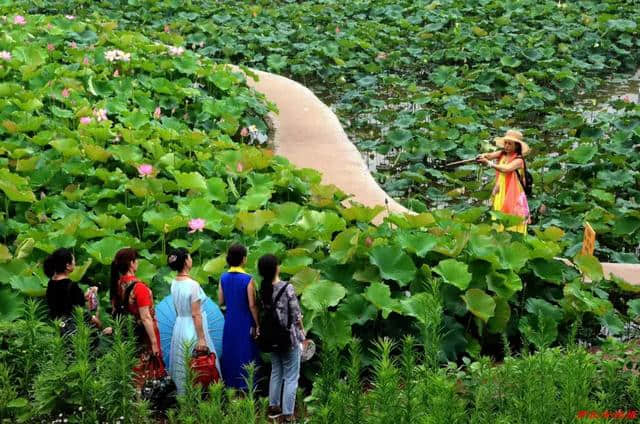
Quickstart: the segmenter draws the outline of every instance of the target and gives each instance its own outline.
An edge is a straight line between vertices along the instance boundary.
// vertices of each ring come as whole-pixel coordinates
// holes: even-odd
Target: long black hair
[[[73,263],[74,259],[72,252],[66,248],[59,248],[46,258],[43,264],[44,272],[47,277],[52,278],[56,274],[64,273],[66,271],[69,264]]]
[[[187,260],[189,256],[187,249],[181,247],[170,251],[167,257],[167,262],[169,267],[173,270],[179,272],[183,271]]]
[[[278,260],[276,256],[272,254],[266,254],[261,257],[258,262],[258,269],[259,273],[262,278],[260,289],[260,298],[264,308],[268,308],[272,306],[273,288],[272,284],[276,276],[278,264]]]
[[[118,293],[118,285],[120,277],[128,272],[132,262],[133,262],[138,258],[138,254],[136,250],[132,248],[123,248],[117,252],[111,265],[110,294],[111,302],[115,310],[121,305],[122,301]]]

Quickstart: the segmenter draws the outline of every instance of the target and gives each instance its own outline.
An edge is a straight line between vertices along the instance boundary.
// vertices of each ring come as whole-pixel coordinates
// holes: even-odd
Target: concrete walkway
[[[277,154],[284,156],[293,164],[301,168],[312,168],[321,172],[323,184],[333,184],[352,197],[354,201],[370,207],[382,205],[387,201],[391,213],[405,213],[409,211],[389,196],[380,187],[370,173],[360,153],[348,138],[335,114],[306,87],[290,79],[274,74],[253,70],[260,77],[258,82],[248,77],[248,83],[277,105],[280,113],[272,117],[276,128],[274,142]],[[374,219],[374,223],[380,223],[387,214],[386,209]]]
[[[280,114],[272,116],[275,129],[275,139],[276,153],[285,157],[298,167],[316,169],[322,173],[323,183],[335,185],[346,193],[352,195],[354,201],[370,207],[384,204],[387,199],[390,213],[411,213],[407,209],[388,196],[380,187],[370,173],[360,153],[348,138],[335,114],[306,87],[290,79],[270,73],[253,70],[260,77],[258,82],[248,77],[248,83],[277,105]],[[605,276],[615,275],[630,283],[640,285],[640,265],[630,264],[602,263]],[[380,223],[387,214],[386,209],[374,219],[374,223]]]

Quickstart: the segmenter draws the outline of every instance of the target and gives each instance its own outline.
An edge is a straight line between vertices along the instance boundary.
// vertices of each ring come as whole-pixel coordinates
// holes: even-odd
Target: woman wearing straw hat
[[[530,221],[530,217],[528,203],[523,185],[525,178],[525,165],[523,157],[529,152],[529,146],[524,142],[522,133],[515,130],[508,130],[504,136],[495,139],[497,146],[503,150],[484,154],[478,156],[477,161],[496,169],[496,182],[492,193],[493,199],[493,209],[508,214],[523,217],[523,223],[508,229],[526,234],[527,225]],[[492,162],[497,159],[497,163]]]

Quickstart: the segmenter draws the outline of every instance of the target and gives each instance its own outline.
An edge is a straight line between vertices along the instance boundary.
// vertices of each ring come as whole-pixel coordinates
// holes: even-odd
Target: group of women
[[[226,305],[222,352],[218,365],[224,385],[245,390],[247,383],[246,365],[259,362],[259,352],[255,339],[260,335],[259,308],[273,309],[282,325],[289,330],[292,348],[288,351],[271,353],[271,374],[269,392],[269,416],[284,422],[293,421],[295,399],[300,369],[301,347],[305,337],[300,306],[293,286],[280,280],[278,259],[269,253],[258,260],[258,270],[261,277],[259,296],[256,290],[256,282],[243,268],[247,259],[247,248],[237,244],[230,247],[227,253],[228,271],[222,275],[217,293],[220,306]],[[191,257],[186,249],[180,248],[169,252],[166,263],[177,274],[171,283],[171,292],[176,314],[172,335],[167,370],[176,384],[179,394],[184,393],[186,384],[186,356],[195,350],[216,351],[207,326],[207,316],[202,306],[207,297],[199,283],[189,275],[192,265]],[[138,252],[131,247],[117,251],[111,266],[110,299],[114,315],[129,314],[134,316],[140,358],[134,370],[137,385],[142,384],[145,370],[152,360],[164,369],[160,336],[154,309],[153,293],[150,288],[136,276],[138,265]],[[75,266],[75,258],[69,249],[60,248],[44,261],[44,273],[50,278],[46,293],[46,298],[51,318],[70,323],[75,307],[86,307],[87,322],[97,328],[102,327],[93,298],[98,290],[92,286],[84,293],[69,277]]]
[[[260,335],[259,308],[273,310],[283,326],[289,328],[292,349],[284,353],[271,353],[272,369],[269,394],[270,417],[279,417],[284,422],[292,420],[300,366],[301,347],[305,337],[300,307],[293,286],[280,280],[277,257],[269,254],[259,258],[258,269],[261,277],[260,292],[258,297],[254,279],[243,268],[247,259],[247,249],[240,245],[232,245],[227,252],[228,271],[222,275],[217,293],[220,306],[226,305],[221,361],[218,365],[225,385],[241,389],[246,388],[246,365],[259,362],[259,352],[254,339]],[[173,329],[170,349],[168,369],[180,393],[184,393],[186,380],[185,357],[185,346],[191,345],[190,349],[215,351],[207,326],[207,317],[202,306],[207,297],[200,284],[188,274],[192,267],[192,260],[187,250],[181,248],[170,252],[167,258],[168,266],[177,273],[171,284],[171,292],[177,317]],[[133,248],[124,248],[117,252],[111,267],[110,299],[114,314],[130,314],[135,317],[140,360],[135,372],[139,377],[151,358],[162,358],[160,336],[154,312],[153,294],[148,286],[137,278],[138,254]],[[496,181],[493,192],[493,209],[523,218],[522,223],[510,230],[526,233],[526,226],[529,221],[529,210],[523,182],[526,168],[524,157],[529,149],[520,132],[512,130],[495,140],[501,151],[479,155],[477,161],[496,169]],[[91,324],[99,329],[102,325],[97,313],[95,299],[97,287],[90,287],[85,294],[69,277],[75,266],[75,259],[69,249],[59,249],[46,259],[43,269],[50,279],[46,294],[51,317],[61,319],[72,326],[70,318],[74,307],[87,304]]]

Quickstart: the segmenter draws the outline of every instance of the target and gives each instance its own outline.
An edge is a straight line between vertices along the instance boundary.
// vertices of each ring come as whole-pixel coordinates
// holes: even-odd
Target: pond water
[[[580,100],[576,103],[582,109],[590,120],[594,119],[595,114],[599,112],[607,112],[614,113],[616,109],[611,106],[612,101],[620,100],[636,104],[640,103],[640,69],[638,69],[635,74],[622,77],[618,76],[610,79],[592,94],[581,96]]]

